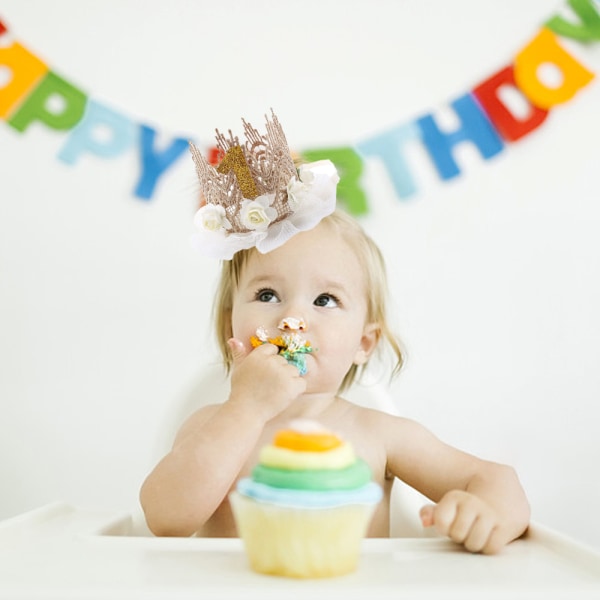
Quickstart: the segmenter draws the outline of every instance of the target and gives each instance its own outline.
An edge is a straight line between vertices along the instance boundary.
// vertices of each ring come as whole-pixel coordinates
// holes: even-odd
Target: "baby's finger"
[[[455,501],[451,501],[449,497],[444,497],[438,504],[433,507],[433,524],[438,533],[445,536],[449,536],[451,528],[456,516],[457,510],[457,504]]]
[[[234,338],[230,338],[227,342],[231,355],[234,365],[240,362],[248,353],[242,341],[238,339]]]
[[[478,515],[476,511],[471,509],[467,502],[467,506],[459,504],[456,511],[454,519],[450,526],[448,534],[451,539],[459,543],[464,543],[470,534]]]
[[[419,513],[421,521],[423,527],[430,527],[434,525],[434,505],[426,505],[421,508]]]
[[[481,551],[484,554],[495,554],[499,552],[506,544],[508,540],[506,536],[503,532],[501,527],[495,526],[492,530],[484,546]]]
[[[476,519],[464,541],[464,545],[467,550],[474,553],[481,552],[486,545],[493,531],[492,523],[484,517],[481,516]]]
[[[251,350],[258,355],[262,354],[266,356],[276,355],[279,353],[279,349],[276,345],[269,343],[265,343]],[[283,357],[281,357],[284,361]]]

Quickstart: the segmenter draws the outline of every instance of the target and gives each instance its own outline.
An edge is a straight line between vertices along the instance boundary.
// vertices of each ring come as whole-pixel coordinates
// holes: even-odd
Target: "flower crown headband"
[[[266,253],[282,245],[295,234],[312,228],[335,210],[336,188],[339,178],[333,162],[324,160],[302,165],[296,170],[283,130],[273,111],[271,120],[266,118],[266,135],[262,135],[242,118],[246,140],[244,145],[229,131],[228,139],[216,129],[217,147],[222,158],[217,168],[210,165],[194,144],[190,141],[190,148],[203,196],[203,204],[194,217],[197,232],[192,243],[198,251],[210,257],[228,260],[239,250],[255,247],[262,253]]]

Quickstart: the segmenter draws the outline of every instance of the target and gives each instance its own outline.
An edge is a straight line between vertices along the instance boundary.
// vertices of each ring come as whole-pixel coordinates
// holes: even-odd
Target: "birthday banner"
[[[446,182],[462,173],[453,155],[457,145],[466,142],[473,144],[483,159],[488,160],[502,152],[507,146],[530,134],[542,125],[553,108],[569,101],[594,78],[594,74],[561,44],[561,37],[586,45],[600,41],[600,3],[596,0],[567,0],[566,17],[557,13],[546,20],[531,41],[515,55],[512,61],[449,103],[460,124],[454,131],[444,131],[431,113],[393,127],[355,145],[302,150],[298,153],[308,161],[330,158],[341,173],[337,196],[354,215],[368,212],[367,194],[360,184],[366,159],[379,160],[384,166],[399,200],[418,194],[418,187],[404,152],[409,144],[419,144],[424,148],[441,180]],[[141,200],[152,200],[161,181],[177,161],[186,154],[190,137],[174,137],[162,147],[157,147],[158,130],[103,104],[63,77],[11,36],[6,24],[0,18],[0,74],[10,72],[5,85],[0,78],[0,117],[17,132],[24,133],[33,122],[40,122],[52,130],[69,132],[57,159],[74,166],[84,154],[111,160],[133,151],[139,156],[140,169],[132,193]],[[525,116],[505,101],[507,89],[518,94],[529,108]],[[194,142],[205,151],[209,162],[215,164],[219,156],[212,143]],[[543,68],[549,66],[559,77],[551,84],[544,81]]]

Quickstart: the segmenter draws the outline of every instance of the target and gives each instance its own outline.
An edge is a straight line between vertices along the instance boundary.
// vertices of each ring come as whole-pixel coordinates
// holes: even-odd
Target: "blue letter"
[[[97,156],[105,158],[110,158],[121,153],[134,144],[136,131],[135,125],[129,118],[106,107],[93,100],[89,100],[83,118],[72,130],[58,156],[60,160],[68,164],[75,164],[81,154],[87,151]]]
[[[417,120],[423,134],[423,141],[442,179],[449,179],[459,174],[460,170],[451,153],[452,147],[460,142],[471,141],[476,145],[483,158],[488,159],[500,152],[503,148],[504,144],[485,114],[479,107],[472,95],[469,93],[450,103],[460,118],[462,126],[454,132],[446,133],[441,132],[430,114]]]
[[[154,142],[156,131],[152,128],[145,125],[140,125],[140,131],[141,156],[142,166],[142,174],[134,192],[137,197],[144,199],[150,199],[153,194],[158,179],[162,174],[188,147],[188,140],[181,138],[177,138],[163,151],[158,153],[154,151]]]
[[[409,168],[402,154],[402,147],[406,142],[421,138],[421,132],[414,122],[403,125],[360,143],[357,148],[364,156],[376,156],[382,159],[396,191],[397,195],[401,198],[405,198],[414,194],[417,190]]]

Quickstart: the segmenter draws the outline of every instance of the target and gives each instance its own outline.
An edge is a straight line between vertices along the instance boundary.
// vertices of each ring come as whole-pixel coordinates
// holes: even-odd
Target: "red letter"
[[[477,99],[484,109],[490,119],[503,138],[509,141],[515,141],[524,136],[539,126],[547,118],[548,111],[531,104],[525,96],[520,94],[530,107],[529,116],[524,120],[516,117],[508,108],[499,96],[499,91],[504,85],[520,92],[516,84],[513,66],[511,65],[503,69],[474,88],[473,92]]]

